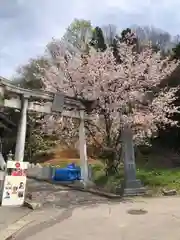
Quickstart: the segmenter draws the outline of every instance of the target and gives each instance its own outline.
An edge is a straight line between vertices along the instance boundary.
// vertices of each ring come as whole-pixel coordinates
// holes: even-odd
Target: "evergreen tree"
[[[130,28],[125,28],[127,29],[124,29],[121,33],[120,41],[123,42],[125,42],[127,44],[133,45],[138,43],[138,39],[135,34]]]
[[[96,26],[93,32],[92,40],[90,41],[90,45],[94,47],[97,51],[105,51],[107,47],[105,43],[105,38],[104,40],[103,32],[101,28],[97,26],[97,28]]]
[[[174,60],[175,59],[179,59],[180,57],[180,43],[179,43],[175,46],[176,47],[172,49],[173,55]]]
[[[115,58],[117,63],[120,64],[121,62],[121,58],[119,54],[118,45],[118,38],[119,40],[118,36],[116,36],[113,41],[112,45],[111,46],[114,57]]]

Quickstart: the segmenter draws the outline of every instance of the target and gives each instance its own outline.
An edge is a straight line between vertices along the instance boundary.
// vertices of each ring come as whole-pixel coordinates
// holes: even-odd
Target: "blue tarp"
[[[81,178],[81,171],[80,167],[78,167],[73,163],[69,164],[66,168],[56,168],[54,172],[53,180],[56,181],[71,181],[80,180]]]

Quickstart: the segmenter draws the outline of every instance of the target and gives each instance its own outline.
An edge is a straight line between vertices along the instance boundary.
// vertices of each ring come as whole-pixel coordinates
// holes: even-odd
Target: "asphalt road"
[[[42,210],[34,212],[34,218],[31,224],[27,227],[23,229],[15,236],[14,240],[37,240],[41,239],[56,240],[70,240],[74,239],[83,240],[107,240],[111,239],[116,240],[127,240],[131,239],[138,240],[167,240],[171,239],[176,240],[180,240],[180,204],[179,206],[180,198],[178,197],[146,198],[137,198],[121,201],[108,201],[108,200],[85,192],[73,191],[67,188],[39,182],[34,182],[33,180],[28,183],[28,188],[32,190],[38,199],[44,201],[44,206]],[[40,190],[39,195],[35,190]]]

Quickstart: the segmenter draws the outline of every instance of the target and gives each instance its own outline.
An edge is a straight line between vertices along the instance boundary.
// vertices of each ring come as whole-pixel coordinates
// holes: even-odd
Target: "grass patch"
[[[144,185],[155,186],[169,187],[171,188],[174,186],[180,188],[180,170],[179,168],[175,169],[148,169],[138,168],[137,171],[137,177],[142,181]]]
[[[98,186],[97,187],[103,188],[105,191],[110,192],[115,192],[116,187],[118,187],[121,183],[124,177],[123,176],[123,171],[121,171],[113,176],[106,176],[105,174],[105,170],[103,165],[98,164],[94,164],[93,166],[92,164],[93,179],[94,183]]]
[[[151,169],[147,168],[140,166],[142,167],[137,167],[137,179],[140,179],[143,184],[148,190],[152,191],[152,194],[157,195],[161,194],[162,189],[170,190],[171,189],[176,189],[179,194],[180,192],[180,168],[170,169]],[[107,177],[105,174],[104,167],[103,169],[101,164],[101,166],[95,165],[97,166],[93,166],[93,179],[97,186],[101,187],[107,190],[108,191],[114,192],[116,187],[120,185],[124,178],[123,169],[119,169],[119,173],[118,173],[113,176]]]
[[[153,195],[160,195],[163,188],[164,189],[168,190],[172,189],[176,189],[179,194],[180,194],[180,168],[166,169],[157,168],[153,168],[149,166],[146,165],[148,164],[138,164],[137,167],[137,179],[140,179],[142,183],[147,189],[151,191]],[[94,161],[90,162],[91,166],[92,166],[93,180],[97,186],[98,187],[102,188],[106,191],[111,192],[115,192],[116,187],[119,187],[124,178],[123,167],[120,168],[118,173],[117,173],[113,176],[109,176],[108,178],[105,174],[104,166],[101,161]],[[62,167],[60,168],[66,167],[68,163],[74,162],[77,164],[75,165],[80,165],[80,161],[78,161],[75,159],[62,159],[61,160],[55,161],[51,161],[41,164],[44,165],[50,165],[56,167]]]

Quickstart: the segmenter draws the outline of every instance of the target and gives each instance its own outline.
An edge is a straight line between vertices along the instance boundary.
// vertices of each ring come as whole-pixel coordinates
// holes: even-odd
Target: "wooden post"
[[[88,180],[88,165],[87,152],[86,139],[85,135],[84,118],[84,110],[81,110],[80,113],[80,118],[79,135],[80,154],[81,168],[81,174],[84,185],[85,186],[87,186],[89,178]]]
[[[21,116],[18,129],[16,145],[15,154],[15,160],[18,161],[23,161],[24,157],[25,143],[26,136],[27,120],[27,115],[28,103],[28,99],[23,97],[22,102]]]

